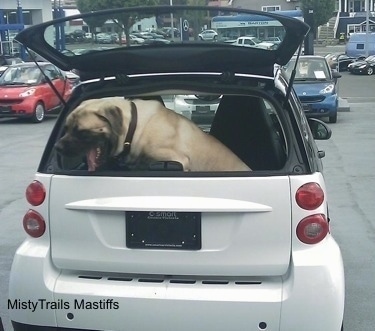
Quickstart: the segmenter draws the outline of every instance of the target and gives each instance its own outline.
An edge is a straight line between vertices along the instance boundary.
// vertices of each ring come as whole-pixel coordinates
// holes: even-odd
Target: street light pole
[[[367,0],[365,1],[366,11],[366,48],[365,53],[367,58],[369,55],[369,14],[370,8],[369,1],[371,0]]]
[[[173,18],[174,20],[173,15],[173,14],[172,11],[170,17],[171,15],[171,38],[173,41],[174,37],[174,29]],[[173,0],[170,0],[170,6],[173,6]]]

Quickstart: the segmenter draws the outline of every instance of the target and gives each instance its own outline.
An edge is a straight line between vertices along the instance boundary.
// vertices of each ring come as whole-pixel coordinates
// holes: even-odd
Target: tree
[[[313,10],[313,24],[311,27],[314,32],[316,32],[318,27],[319,26],[327,23],[329,19],[333,16],[335,8],[335,0],[301,0],[301,5],[305,19],[307,16],[308,18],[309,10]]]
[[[101,10],[131,7],[140,6],[150,6],[159,4],[159,0],[77,0],[77,8],[81,13],[85,12]],[[130,41],[129,34],[129,30],[137,20],[144,18],[131,16],[125,13],[121,14],[116,15],[106,18],[101,16],[102,20],[87,19],[86,22],[88,25],[101,23],[101,25],[95,25],[95,27],[102,26],[107,19],[112,19],[113,21],[118,27],[119,40],[121,40],[121,36],[124,31],[128,45],[129,45]]]
[[[97,27],[102,27],[105,22],[106,19],[101,16],[97,16],[99,17],[94,17],[85,19],[85,23],[89,26],[90,30],[90,32],[95,32]],[[94,1],[90,0],[77,0],[77,7],[80,12],[83,13],[89,12],[95,10],[93,6]]]

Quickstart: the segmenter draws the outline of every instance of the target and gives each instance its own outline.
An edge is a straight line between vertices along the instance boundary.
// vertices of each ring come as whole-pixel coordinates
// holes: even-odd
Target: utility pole
[[[369,32],[370,34],[369,24],[370,8],[369,1],[371,0],[367,0],[365,1],[366,19],[366,31],[365,54],[367,58],[369,55]]]
[[[314,55],[314,33],[315,35],[314,26],[314,12],[312,8],[308,9],[307,13],[305,13],[304,19],[306,23],[310,26],[310,30],[305,38],[304,45],[304,54],[307,55]]]
[[[171,40],[175,39],[174,38],[174,23],[173,25],[174,21],[173,23],[174,17],[173,19],[173,14],[172,11],[170,17],[171,15]],[[170,0],[170,6],[173,6],[173,0]]]

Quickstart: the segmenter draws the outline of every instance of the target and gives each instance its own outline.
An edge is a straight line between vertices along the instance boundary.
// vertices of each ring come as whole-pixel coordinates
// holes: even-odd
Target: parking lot
[[[326,156],[323,160],[329,197],[332,232],[341,247],[345,265],[346,281],[346,308],[344,324],[346,330],[371,331],[375,322],[375,316],[371,313],[375,303],[375,283],[372,278],[375,273],[375,223],[374,218],[375,208],[373,201],[375,194],[375,177],[372,166],[375,162],[375,132],[373,128],[375,121],[375,98],[373,94],[375,87],[375,76],[356,76],[343,72],[339,82],[339,96],[348,102],[350,109],[338,113],[338,123],[330,125],[333,132],[331,140],[318,142],[318,146],[326,152]],[[39,162],[46,141],[55,121],[55,117],[47,117],[45,122],[35,125],[10,119],[0,119],[0,150],[2,157],[0,177],[1,196],[0,209],[1,230],[0,235],[1,248],[0,255],[0,316],[3,320],[6,331],[11,331],[7,309],[7,295],[9,272],[14,252],[25,236],[22,226],[22,218],[26,208],[24,193],[26,187],[32,179]],[[316,54],[331,51],[327,49],[317,49]]]

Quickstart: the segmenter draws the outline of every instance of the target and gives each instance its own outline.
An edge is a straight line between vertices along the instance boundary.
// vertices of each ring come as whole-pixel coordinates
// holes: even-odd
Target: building
[[[20,31],[26,27],[47,21],[52,19],[51,0],[1,0],[0,7],[0,53],[7,54],[12,54],[18,51],[18,45],[13,42],[14,36]]]
[[[369,29],[371,32],[375,32],[375,0],[336,0],[335,10],[332,14],[332,18],[328,21],[326,25],[319,28],[317,37],[324,39],[338,39],[342,33],[347,36],[355,32],[365,32],[367,24],[367,13],[369,17]],[[301,1],[297,0],[229,0],[229,5],[238,8],[242,8],[267,11],[284,11],[288,10],[301,9]]]

